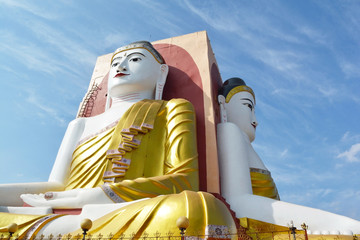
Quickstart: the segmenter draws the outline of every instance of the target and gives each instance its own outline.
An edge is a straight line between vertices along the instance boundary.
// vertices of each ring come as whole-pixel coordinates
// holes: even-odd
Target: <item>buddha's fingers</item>
[[[48,206],[45,204],[47,200],[44,198],[44,194],[23,194],[19,196],[21,197],[21,199],[26,203],[31,206]]]
[[[45,199],[50,200],[54,200],[64,198],[73,198],[78,196],[79,192],[83,191],[85,189],[75,189],[71,190],[55,192],[47,192],[45,195]]]
[[[22,194],[21,197],[25,203],[35,207],[43,207],[45,206],[55,208],[62,208],[71,207],[69,208],[76,207],[81,207],[79,202],[80,202],[78,198],[76,197],[61,198],[57,199],[52,199],[48,200],[44,198],[44,194],[39,195],[35,194]]]

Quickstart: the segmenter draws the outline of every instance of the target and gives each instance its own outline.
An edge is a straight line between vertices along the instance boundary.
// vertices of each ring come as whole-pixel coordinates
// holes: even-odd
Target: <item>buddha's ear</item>
[[[105,111],[109,109],[110,107],[111,101],[111,99],[108,92],[106,98]]]
[[[220,106],[220,112],[221,122],[223,123],[227,122],[227,114],[225,104],[225,97],[222,95],[218,95],[218,102]]]
[[[162,98],[164,85],[165,85],[169,69],[167,64],[161,64],[160,69],[160,76],[156,84],[155,96],[155,100],[161,100]]]
[[[106,96],[105,111],[106,111],[110,108],[111,102],[111,98],[109,92],[109,91],[108,89]],[[107,84],[108,86],[110,75],[110,74],[108,71],[108,78]]]
[[[224,105],[225,103],[225,97],[222,95],[218,95],[218,102],[220,105]]]

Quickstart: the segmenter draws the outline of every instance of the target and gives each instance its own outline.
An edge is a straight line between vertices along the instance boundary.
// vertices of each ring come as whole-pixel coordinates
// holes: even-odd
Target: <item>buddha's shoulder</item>
[[[193,107],[192,103],[185,99],[179,98],[175,98],[166,102],[166,108],[171,111],[174,110],[185,110],[194,111],[194,107]]]

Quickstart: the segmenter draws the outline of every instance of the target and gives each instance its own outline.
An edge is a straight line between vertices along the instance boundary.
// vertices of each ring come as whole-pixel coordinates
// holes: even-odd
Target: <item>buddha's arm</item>
[[[132,180],[125,180],[119,183],[112,184],[108,186],[103,186],[104,191],[108,194],[115,193],[122,199],[126,201],[130,201],[142,198],[174,193],[180,192],[184,190],[198,190],[198,163],[196,142],[195,119],[194,111],[191,103],[184,100],[177,99],[169,102],[168,106],[167,123],[167,130],[166,155],[165,159],[154,159],[154,161],[160,161],[164,162],[164,172],[162,176],[157,176],[146,178],[139,178]],[[156,147],[156,143],[152,146]]]
[[[20,197],[21,194],[26,193],[38,193],[50,191],[58,191],[63,190],[63,185],[59,183],[53,182],[33,182],[31,183],[23,183],[1,184],[0,187],[0,196],[1,194],[0,202],[0,206],[23,206],[23,202],[21,198]]]
[[[83,129],[84,123],[83,119],[76,119],[70,123],[66,131],[64,138],[62,142],[52,171],[48,182],[19,183],[9,184],[0,184],[0,195],[1,193],[0,205],[5,206],[22,206],[23,202],[20,196],[21,194],[28,193],[34,194],[43,193],[50,191],[60,191],[64,190],[64,183],[66,179],[68,169],[71,162],[72,154],[77,142],[80,138]]]
[[[163,195],[175,193],[178,193],[184,190],[198,190],[197,187],[192,186],[190,179],[196,177],[198,177],[197,170],[193,169],[189,169],[188,172],[184,173],[170,174],[161,176],[146,178],[139,178],[132,180],[125,180],[119,183],[108,185],[102,186],[102,189],[110,196],[111,193],[115,193],[123,200],[127,201],[131,201],[143,198],[150,198],[155,197],[159,195]]]
[[[82,118],[78,118],[70,122],[67,129],[61,144],[54,164],[51,173],[49,177],[49,182],[56,182],[60,183],[64,185],[65,184],[69,174],[69,171],[72,159],[72,155],[75,149],[78,142],[79,142],[85,127],[86,119]]]
[[[233,123],[228,122],[218,124],[217,129],[218,150],[222,195],[224,196],[231,206],[237,201],[237,198],[243,194],[252,194],[252,188],[249,167],[249,144],[244,137],[240,129]]]
[[[106,195],[99,186],[95,188],[87,188],[89,189],[81,188],[64,191],[56,192],[50,192],[46,194],[49,198],[45,198],[44,194],[22,194],[21,197],[25,202],[31,206],[41,207],[64,208],[81,208],[87,204],[99,204],[114,203]]]

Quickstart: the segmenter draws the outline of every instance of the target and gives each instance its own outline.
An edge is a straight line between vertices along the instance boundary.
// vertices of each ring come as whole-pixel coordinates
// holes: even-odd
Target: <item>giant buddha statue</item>
[[[156,48],[172,57],[166,58],[172,72],[159,52],[149,42],[135,42],[118,49],[109,57],[110,69],[106,64],[107,93],[105,112],[77,118],[69,124],[60,147],[48,182],[39,183],[0,184],[0,232],[6,232],[10,223],[17,223],[19,228],[15,234],[19,234],[20,238],[33,238],[42,234],[46,236],[71,233],[74,236],[82,232],[79,227],[82,219],[89,218],[94,221],[90,232],[92,235],[112,233],[114,238],[131,235],[133,238],[155,233],[163,235],[179,232],[175,223],[180,216],[189,217],[190,225],[187,230],[187,235],[204,235],[219,229],[234,233],[240,222],[245,219],[251,228],[251,224],[285,226],[293,221],[296,227],[305,222],[312,233],[351,234],[360,233],[360,222],[349,218],[316,209],[305,207],[281,201],[275,184],[269,171],[252,146],[258,124],[255,114],[255,92],[243,80],[235,78],[226,81],[220,88],[217,99],[217,88],[222,83],[206,32],[190,34],[192,38],[171,39]],[[192,101],[169,96],[169,92],[176,93],[179,88],[193,91],[186,98]],[[183,77],[177,86],[174,81],[167,82],[172,89],[168,92],[164,86],[167,80],[178,80],[181,74]],[[170,59],[186,66],[170,65]],[[235,213],[231,213],[220,192]],[[67,214],[81,209],[81,214]],[[163,89],[167,101],[162,100]],[[22,207],[24,202],[32,207]],[[195,124],[195,108],[198,121]]]
[[[140,41],[117,49],[112,56],[108,82],[108,93],[107,110],[99,115],[87,118],[77,118],[69,124],[59,150],[49,181],[44,183],[14,184],[4,184],[0,186],[1,205],[21,204],[19,194],[24,202],[33,207],[3,207],[4,212],[0,214],[0,231],[5,232],[7,225],[14,222],[18,224],[20,238],[32,238],[38,234],[65,234],[70,232],[81,233],[79,229],[80,221],[87,217],[94,220],[92,233],[112,234],[116,237],[125,234],[134,234],[138,238],[145,232],[150,233],[160,232],[164,235],[169,232],[177,232],[176,221],[180,216],[187,216],[191,222],[188,231],[203,235],[213,226],[231,229],[235,228],[234,220],[227,207],[212,195],[205,192],[199,192],[198,159],[196,143],[195,118],[194,111],[191,103],[183,99],[161,100],[162,90],[166,80],[168,68],[162,57],[149,42]],[[52,209],[83,208],[82,213],[78,215],[51,214]]]
[[[314,234],[337,235],[351,235],[360,233],[360,222],[350,218],[321,210],[280,201],[278,191],[269,171],[253,148],[251,143],[255,138],[255,133],[258,123],[255,114],[255,95],[252,89],[240,78],[232,78],[225,81],[219,92],[218,100],[220,105],[221,123],[218,124],[217,131],[221,184],[222,194],[231,207],[236,213],[237,217],[241,219],[246,219],[247,225],[251,228],[252,224],[259,226],[262,225],[263,229],[273,229],[273,226],[265,226],[271,224],[279,226],[286,226],[292,222],[296,226],[300,227],[305,222],[308,226],[309,233]]]

